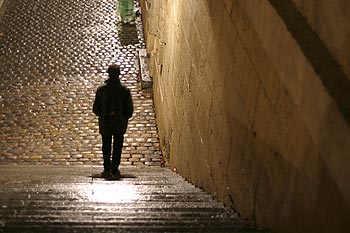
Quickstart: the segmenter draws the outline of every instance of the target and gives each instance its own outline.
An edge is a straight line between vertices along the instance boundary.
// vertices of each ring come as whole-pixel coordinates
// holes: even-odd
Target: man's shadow
[[[100,173],[95,173],[88,177],[90,177],[94,179],[103,179],[107,181],[116,181],[128,178],[129,179],[133,179],[137,178],[137,177],[131,174],[121,174],[116,176],[114,175],[104,176]]]

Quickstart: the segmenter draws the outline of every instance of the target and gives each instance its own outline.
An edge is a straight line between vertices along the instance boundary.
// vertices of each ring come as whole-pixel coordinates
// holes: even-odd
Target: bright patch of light
[[[106,183],[95,183],[91,185],[89,190],[87,194],[89,200],[94,202],[107,203],[123,203],[130,202],[134,201],[138,199],[138,195],[136,192],[135,186],[132,185],[115,182],[110,183],[104,182]]]

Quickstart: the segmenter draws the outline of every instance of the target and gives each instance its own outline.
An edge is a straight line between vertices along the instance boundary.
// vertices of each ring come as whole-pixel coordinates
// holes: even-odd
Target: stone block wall
[[[162,149],[169,166],[199,187],[214,194],[227,205],[239,211],[242,216],[254,219],[259,224],[278,232],[347,232],[350,228],[350,186],[348,182],[350,178],[350,122],[348,94],[350,92],[349,73],[345,65],[348,54],[339,52],[349,44],[350,38],[342,36],[343,43],[339,45],[335,36],[331,36],[333,28],[323,27],[320,21],[312,21],[312,16],[303,5],[308,1],[274,0],[176,0],[141,0],[148,54],[150,55],[151,75],[154,79],[154,95]],[[332,20],[332,15],[344,26],[348,18],[336,15],[337,9],[334,13],[319,15]],[[335,0],[340,4],[347,4],[346,0]],[[303,46],[306,40],[313,46]]]

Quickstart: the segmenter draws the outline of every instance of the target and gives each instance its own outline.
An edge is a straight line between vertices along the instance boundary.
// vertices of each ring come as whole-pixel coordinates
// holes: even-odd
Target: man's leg
[[[112,174],[114,174],[118,172],[118,168],[120,164],[122,148],[123,148],[124,135],[114,135],[113,146],[112,164],[111,170]]]
[[[112,139],[112,135],[102,135],[102,149],[104,161],[104,172],[110,172],[110,165],[111,149]]]

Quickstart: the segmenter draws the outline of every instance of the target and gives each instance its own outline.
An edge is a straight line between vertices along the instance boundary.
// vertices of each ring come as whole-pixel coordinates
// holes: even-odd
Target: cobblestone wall
[[[348,156],[350,152],[349,101],[350,86],[342,69],[331,59],[333,51],[326,48],[289,0],[268,0],[174,1],[148,0],[143,2],[147,47],[151,60],[151,74],[154,78],[156,107],[160,132],[161,146],[170,166],[197,185],[213,193],[228,205],[239,210],[242,215],[253,219],[277,232],[346,232],[349,227],[350,187],[348,183],[350,176]]]

